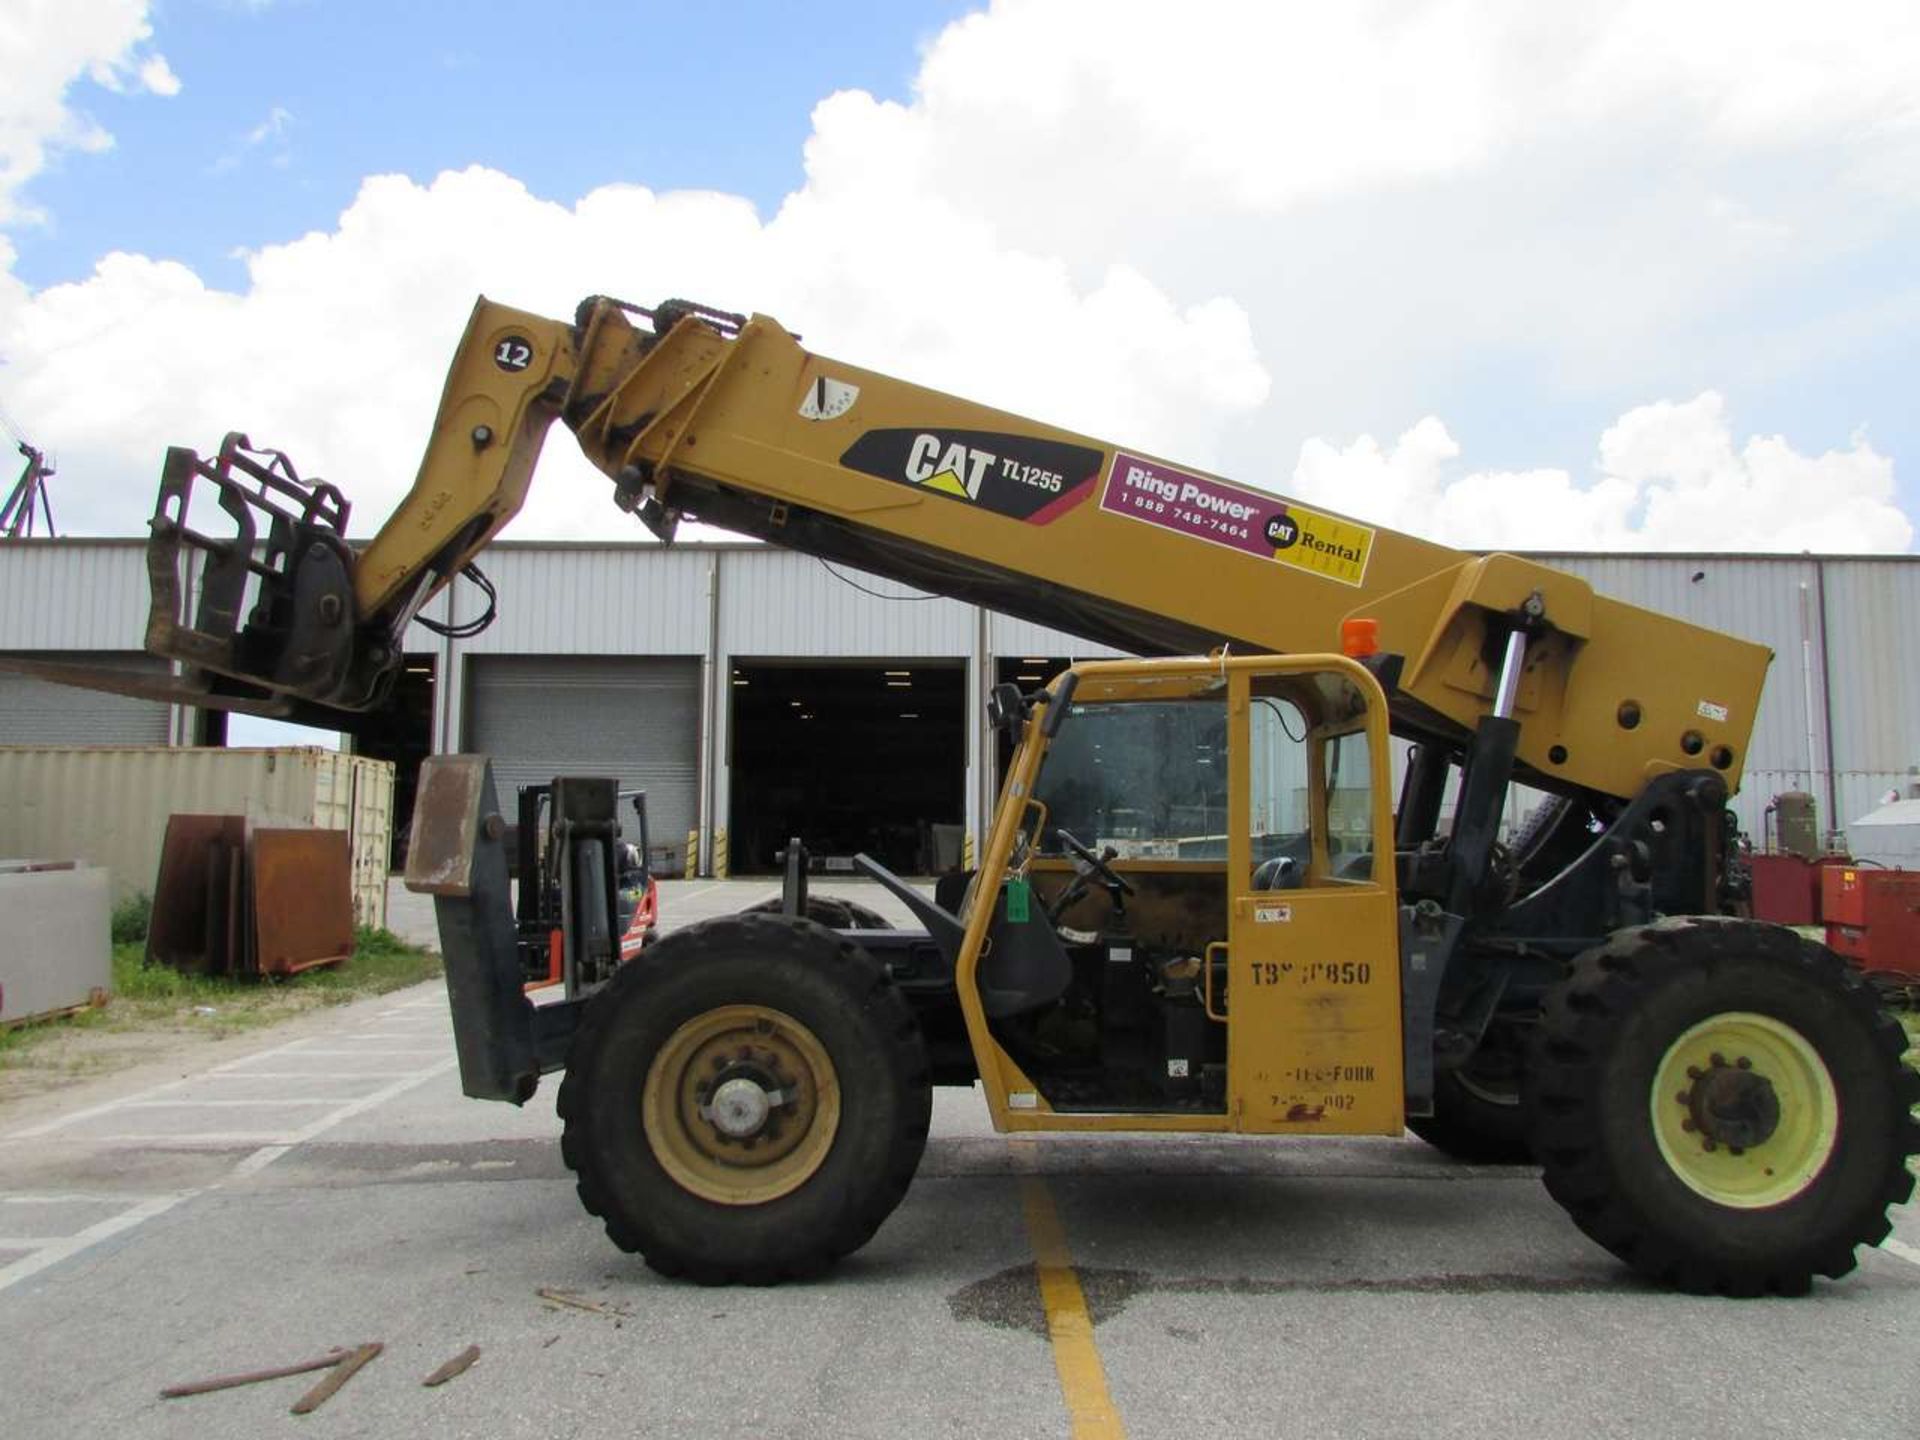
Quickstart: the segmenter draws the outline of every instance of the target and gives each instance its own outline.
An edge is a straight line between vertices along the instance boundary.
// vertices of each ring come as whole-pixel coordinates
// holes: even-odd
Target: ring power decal
[[[1123,452],[1114,453],[1101,503],[1101,509],[1353,586],[1362,585],[1375,533],[1372,528],[1266,493],[1243,488]]]
[[[865,431],[841,457],[840,463],[848,469],[909,485],[1028,523],[1045,524],[1086,498],[1099,474],[1104,457],[1099,449],[1033,437],[974,430],[892,428]]]
[[[821,375],[807,389],[798,407],[800,417],[815,421],[837,418],[852,408],[860,393],[858,386]]]

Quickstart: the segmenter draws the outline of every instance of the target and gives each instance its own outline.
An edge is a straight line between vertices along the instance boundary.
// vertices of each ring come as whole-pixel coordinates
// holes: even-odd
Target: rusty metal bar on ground
[[[478,1359],[482,1351],[478,1344],[470,1346],[438,1367],[421,1382],[424,1387],[433,1387],[441,1385],[463,1373]]]
[[[341,1359],[328,1375],[317,1383],[291,1407],[291,1413],[298,1415],[311,1413],[333,1395],[362,1368],[382,1353],[384,1346],[382,1342],[371,1342],[357,1348]]]
[[[344,1349],[337,1349],[322,1357],[296,1364],[213,1378],[166,1387],[160,1391],[161,1398],[179,1398],[283,1378],[336,1366],[352,1352]]]

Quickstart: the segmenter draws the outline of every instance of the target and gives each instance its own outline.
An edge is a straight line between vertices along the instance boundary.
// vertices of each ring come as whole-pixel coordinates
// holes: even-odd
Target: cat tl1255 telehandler
[[[1476,1159],[1536,1158],[1552,1194],[1591,1237],[1646,1274],[1689,1291],[1794,1292],[1849,1270],[1911,1191],[1920,1084],[1868,986],[1818,943],[1732,915],[1729,812],[1770,655],[1762,648],[1607,599],[1578,578],[1511,555],[1471,556],[810,353],[777,324],[675,301],[647,310],[596,297],[566,323],[480,301],[454,360],[418,480],[368,546],[348,546],[344,496],[232,441],[214,460],[171,450],[151,534],[152,650],[184,664],[172,698],[350,728],[388,696],[407,624],[517,512],[549,421],[561,418],[627,509],[665,540],[683,515],[1045,623],[1151,658],[1075,665],[1042,691],[995,690],[989,714],[1016,743],[976,873],[930,900],[866,862],[921,922],[917,930],[832,931],[797,915],[748,914],[681,928],[607,975],[619,830],[614,782],[563,776],[550,791],[549,841],[560,880],[566,998],[536,1009],[522,994],[501,809],[483,756],[437,757],[424,771],[407,876],[436,897],[463,1083],[470,1096],[525,1102],[544,1073],[562,1070],[563,1154],[612,1239],[667,1274],[759,1281],[815,1272],[866,1242],[905,1193],[923,1148],[933,1084],[981,1084],[999,1129],[1400,1135],[1406,1123],[1438,1146]],[[215,538],[188,525],[193,486],[210,483],[237,533]],[[1554,797],[1503,844],[1499,818],[1518,782]],[[180,559],[201,555],[198,605],[183,617]],[[1394,740],[1411,743],[1396,798]]]

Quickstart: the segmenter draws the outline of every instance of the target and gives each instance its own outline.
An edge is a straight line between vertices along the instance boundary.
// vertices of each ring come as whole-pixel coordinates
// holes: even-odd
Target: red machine
[[[1754,918],[1791,926],[1808,926],[1823,923],[1822,893],[1823,877],[1834,869],[1852,865],[1847,856],[1825,855],[1811,861],[1793,853],[1755,853],[1747,860],[1752,878],[1752,910]]]
[[[555,868],[565,847],[550,843],[552,785],[522,786],[519,796],[514,869],[517,886],[517,931],[525,988],[530,991],[560,984],[565,978],[565,950],[560,878]],[[648,830],[645,792],[629,791],[618,795],[632,807],[638,843],[613,835],[612,851],[618,947],[600,980],[610,975],[612,967],[635,958],[655,936],[659,917],[659,887],[648,866]]]
[[[1850,959],[1870,975],[1891,977],[1904,986],[1920,981],[1920,871],[1887,870],[1847,865],[1827,868],[1822,872],[1822,910],[1826,923],[1826,939],[1830,949]]]

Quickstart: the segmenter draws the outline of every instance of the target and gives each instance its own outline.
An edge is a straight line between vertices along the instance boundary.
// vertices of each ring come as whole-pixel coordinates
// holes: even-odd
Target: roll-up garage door
[[[474,656],[469,677],[466,729],[470,748],[491,756],[503,806],[520,785],[548,782],[557,775],[617,776],[622,789],[645,789],[652,844],[679,846],[697,822],[700,661],[688,658],[510,657]]]
[[[0,745],[165,745],[169,740],[168,705],[159,702],[63,685],[0,669]],[[166,662],[138,653],[36,652],[24,658],[159,676],[168,674]]]

